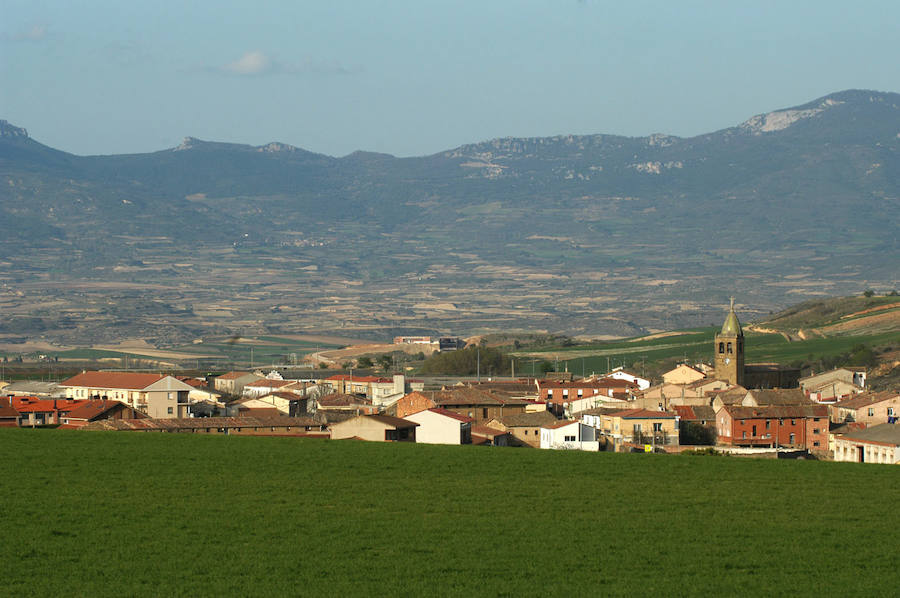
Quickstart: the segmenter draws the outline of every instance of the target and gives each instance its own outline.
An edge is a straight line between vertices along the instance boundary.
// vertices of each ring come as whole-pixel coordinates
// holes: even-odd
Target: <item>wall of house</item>
[[[471,425],[436,413],[425,410],[408,416],[404,419],[421,424],[416,430],[416,443],[458,445],[462,443],[463,435],[462,431],[464,427],[471,431]],[[471,442],[470,434],[467,441]]]
[[[887,423],[889,415],[895,416],[900,416],[900,394],[898,396],[872,405],[854,410],[837,408],[838,414],[837,422],[851,421],[860,422],[872,425]]]
[[[834,460],[845,462],[859,462],[859,451],[862,447],[864,458],[864,462],[869,463],[894,464],[900,464],[900,447],[865,442],[842,438],[838,438],[835,442],[835,447]]]

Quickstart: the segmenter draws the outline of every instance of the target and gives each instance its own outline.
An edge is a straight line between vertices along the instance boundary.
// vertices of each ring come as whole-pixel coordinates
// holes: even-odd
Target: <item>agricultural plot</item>
[[[900,491],[897,469],[887,466],[721,458],[405,445],[299,439],[15,430],[0,430],[4,507],[0,512],[3,533],[4,591],[12,595],[386,595],[806,595],[839,592],[862,595],[891,594],[900,529],[885,524],[884,509],[863,507],[890,504]]]

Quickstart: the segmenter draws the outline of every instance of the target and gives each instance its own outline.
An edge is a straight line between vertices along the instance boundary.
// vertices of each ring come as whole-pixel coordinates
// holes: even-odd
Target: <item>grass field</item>
[[[900,533],[891,516],[900,488],[898,469],[887,466],[726,458],[428,446],[292,439],[1,429],[3,507],[0,511],[3,593],[10,595],[431,595],[819,595],[838,592],[851,595],[892,595]]]

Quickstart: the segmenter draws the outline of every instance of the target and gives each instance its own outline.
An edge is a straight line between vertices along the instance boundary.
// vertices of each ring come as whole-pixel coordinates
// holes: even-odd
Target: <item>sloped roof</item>
[[[370,418],[395,428],[407,428],[420,426],[419,424],[408,420],[391,416],[380,414],[373,414],[369,415],[358,416],[361,417]]]
[[[677,416],[668,412],[656,411],[640,408],[629,409],[610,414],[613,417],[619,417],[625,419],[673,419]]]
[[[874,442],[882,444],[887,444],[896,446],[900,446],[900,425],[886,423],[869,427],[863,430],[854,430],[846,433],[843,437],[845,439],[864,442]]]
[[[41,413],[59,411],[64,412],[68,412],[87,402],[86,400],[64,399],[48,399],[33,397],[11,397],[10,402],[13,409],[20,413]]]
[[[682,421],[711,421],[715,419],[715,412],[713,408],[707,405],[701,406],[676,405],[670,408],[677,414]]]
[[[542,426],[542,428],[549,429],[556,429],[568,426],[573,424],[577,424],[580,422],[577,420],[562,420]]]
[[[558,420],[553,414],[547,411],[538,411],[538,412],[510,414],[497,419],[507,427],[541,427],[550,424]]]
[[[756,389],[748,391],[760,405],[801,405],[815,403],[809,399],[801,389],[797,388],[795,389]]]
[[[250,375],[255,375],[248,372],[232,371],[217,377],[217,379],[222,380],[231,380]]]
[[[372,401],[367,398],[354,395],[338,393],[333,393],[335,394],[324,395],[317,399],[318,404],[323,407],[337,407],[361,405],[371,405]]]
[[[291,385],[296,383],[296,381],[290,380],[275,380],[263,378],[252,382],[245,385],[245,388],[249,387],[272,388],[279,388]]]
[[[67,414],[70,419],[80,419],[89,420],[93,419],[120,408],[127,408],[127,405],[119,401],[109,400],[89,400],[78,406]],[[137,419],[145,418],[139,415]]]
[[[886,391],[862,393],[853,397],[833,404],[833,407],[852,409],[857,409],[865,407],[900,396],[900,391],[892,390],[886,390]]]
[[[828,417],[828,407],[824,405],[813,404],[811,405],[765,405],[757,407],[735,406],[725,406],[722,408],[734,418],[739,419],[766,418],[793,418],[816,417]]]
[[[119,372],[86,371],[62,382],[61,386],[71,387],[108,388],[136,390],[144,389],[165,378],[163,374]]]
[[[318,427],[322,424],[313,418],[303,417],[295,418],[280,416],[270,417],[220,417],[198,418],[154,419],[111,419],[95,421],[81,427],[80,430],[90,431],[105,430],[173,430],[219,428],[282,427]]]

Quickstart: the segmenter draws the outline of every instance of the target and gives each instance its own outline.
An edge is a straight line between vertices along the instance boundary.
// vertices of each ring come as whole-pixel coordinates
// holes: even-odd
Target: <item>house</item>
[[[625,370],[621,367],[613,368],[613,371],[605,375],[600,379],[614,379],[627,381],[637,386],[638,390],[647,390],[651,385],[651,381]]]
[[[638,408],[623,410],[607,414],[600,414],[601,427],[600,432],[612,442],[614,451],[628,450],[629,445],[643,445],[650,444],[656,446],[675,445],[679,444],[679,421],[676,415],[671,413]]]
[[[864,429],[851,431],[835,439],[834,460],[838,461],[867,463],[900,464],[900,425],[894,423],[877,425]]]
[[[506,398],[471,388],[464,387],[433,393],[433,399],[437,407],[443,408],[474,419],[475,423],[485,423],[495,418],[501,418],[505,415],[524,413],[531,403],[524,400]]]
[[[433,408],[437,405],[434,401],[434,392],[428,393],[419,391],[415,391],[405,395],[386,408],[386,413],[397,417],[404,418],[410,414]]]
[[[824,453],[828,451],[828,439],[829,426],[827,405],[803,405],[725,406],[716,411],[717,444],[733,446],[806,449],[812,452]]]
[[[344,439],[355,438],[368,441],[387,442],[416,442],[416,429],[419,424],[403,419],[379,414],[357,416],[342,422],[331,425],[331,439]]]
[[[15,408],[13,408],[9,397],[2,397],[0,400],[0,427],[18,427],[19,413]]]
[[[841,367],[832,370],[800,378],[799,382],[800,388],[810,395],[821,393],[827,398],[839,397],[850,393],[841,393],[840,390],[848,389],[852,392],[861,392],[865,389],[867,373],[866,367]],[[818,398],[816,400],[824,400]]]
[[[683,445],[714,445],[716,437],[716,418],[714,409],[708,405],[699,406],[681,405],[674,405],[669,409],[678,417],[679,425],[679,442]]]
[[[244,385],[241,396],[254,398],[259,397],[275,392],[286,392],[302,388],[302,384],[298,381],[292,380],[261,378]]]
[[[555,423],[559,420],[551,413],[545,410],[538,412],[526,412],[511,414],[489,420],[485,426],[511,433],[511,444],[523,445],[538,448],[540,444],[540,431],[542,427]]]
[[[455,445],[472,443],[472,427],[473,419],[444,409],[436,408],[431,408],[406,416],[406,420],[417,423],[420,427],[416,428],[416,442],[431,444],[450,444]]]
[[[674,405],[709,405],[713,400],[714,393],[736,389],[740,389],[741,398],[746,395],[746,390],[742,387],[733,385],[727,381],[714,379],[702,379],[689,383],[682,384],[666,383],[652,387],[637,395],[633,403],[634,408],[656,409],[662,411],[668,410]]]
[[[331,388],[333,392],[345,394],[358,394],[371,398],[376,405],[386,402],[388,397],[395,395],[403,395],[405,391],[405,378],[401,374],[390,378],[371,376],[355,376],[351,374],[336,374],[323,380],[322,384]]]
[[[547,408],[559,417],[568,417],[576,412],[595,407],[599,407],[602,401],[609,398],[624,400],[630,398],[634,392],[638,391],[637,385],[631,381],[612,378],[602,378],[598,380],[565,381],[551,380],[541,380],[537,381],[539,398],[547,402]]]
[[[599,451],[599,444],[596,429],[577,420],[569,420],[565,421],[559,421],[540,428],[540,439],[539,448],[544,449],[569,450]]]
[[[227,395],[239,396],[243,394],[243,389],[245,385],[263,378],[263,376],[248,372],[232,371],[215,378],[213,384],[215,390]]]
[[[378,408],[374,406],[372,400],[362,396],[351,394],[333,393],[320,396],[315,401],[316,412],[331,412],[335,411],[349,413],[356,415],[378,413]]]
[[[706,375],[698,369],[686,364],[679,364],[674,368],[662,374],[664,383],[669,384],[689,384],[706,378]]]
[[[807,406],[817,404],[808,398],[802,390],[797,388],[789,389],[749,389],[741,400],[737,401],[733,395],[729,398],[724,395],[718,395],[711,404],[717,413],[723,406],[743,406],[747,407],[770,406]]]
[[[68,413],[87,402],[86,400],[62,399],[48,399],[36,397],[7,397],[11,408],[18,413],[17,425],[21,427],[32,427],[58,425],[62,423],[62,419],[66,417]]]
[[[205,434],[257,436],[300,436],[328,438],[323,423],[313,418],[277,417],[223,417],[147,419],[109,419],[90,422],[78,429],[82,431],[130,431]]]
[[[496,429],[486,426],[472,425],[472,444],[484,446],[509,446],[511,437],[509,432]]]
[[[246,417],[269,418],[286,416],[272,402],[268,402],[256,397],[243,397],[230,402],[226,406],[225,411],[226,417],[236,417],[241,418]]]
[[[95,400],[89,400],[83,402],[78,406],[60,417],[61,428],[73,428],[80,427],[92,421],[111,419],[141,419],[148,418],[145,414],[119,401]]]
[[[900,391],[894,390],[889,390],[878,392],[867,392],[840,401],[829,406],[831,421],[836,423],[849,422],[855,422],[873,425],[890,422],[892,418],[900,417]]]
[[[152,418],[176,418],[188,416],[190,403],[189,394],[193,388],[169,375],[145,373],[86,371],[62,382],[60,386],[65,389],[66,397],[73,399],[101,399],[121,401],[127,405],[138,410]]]

